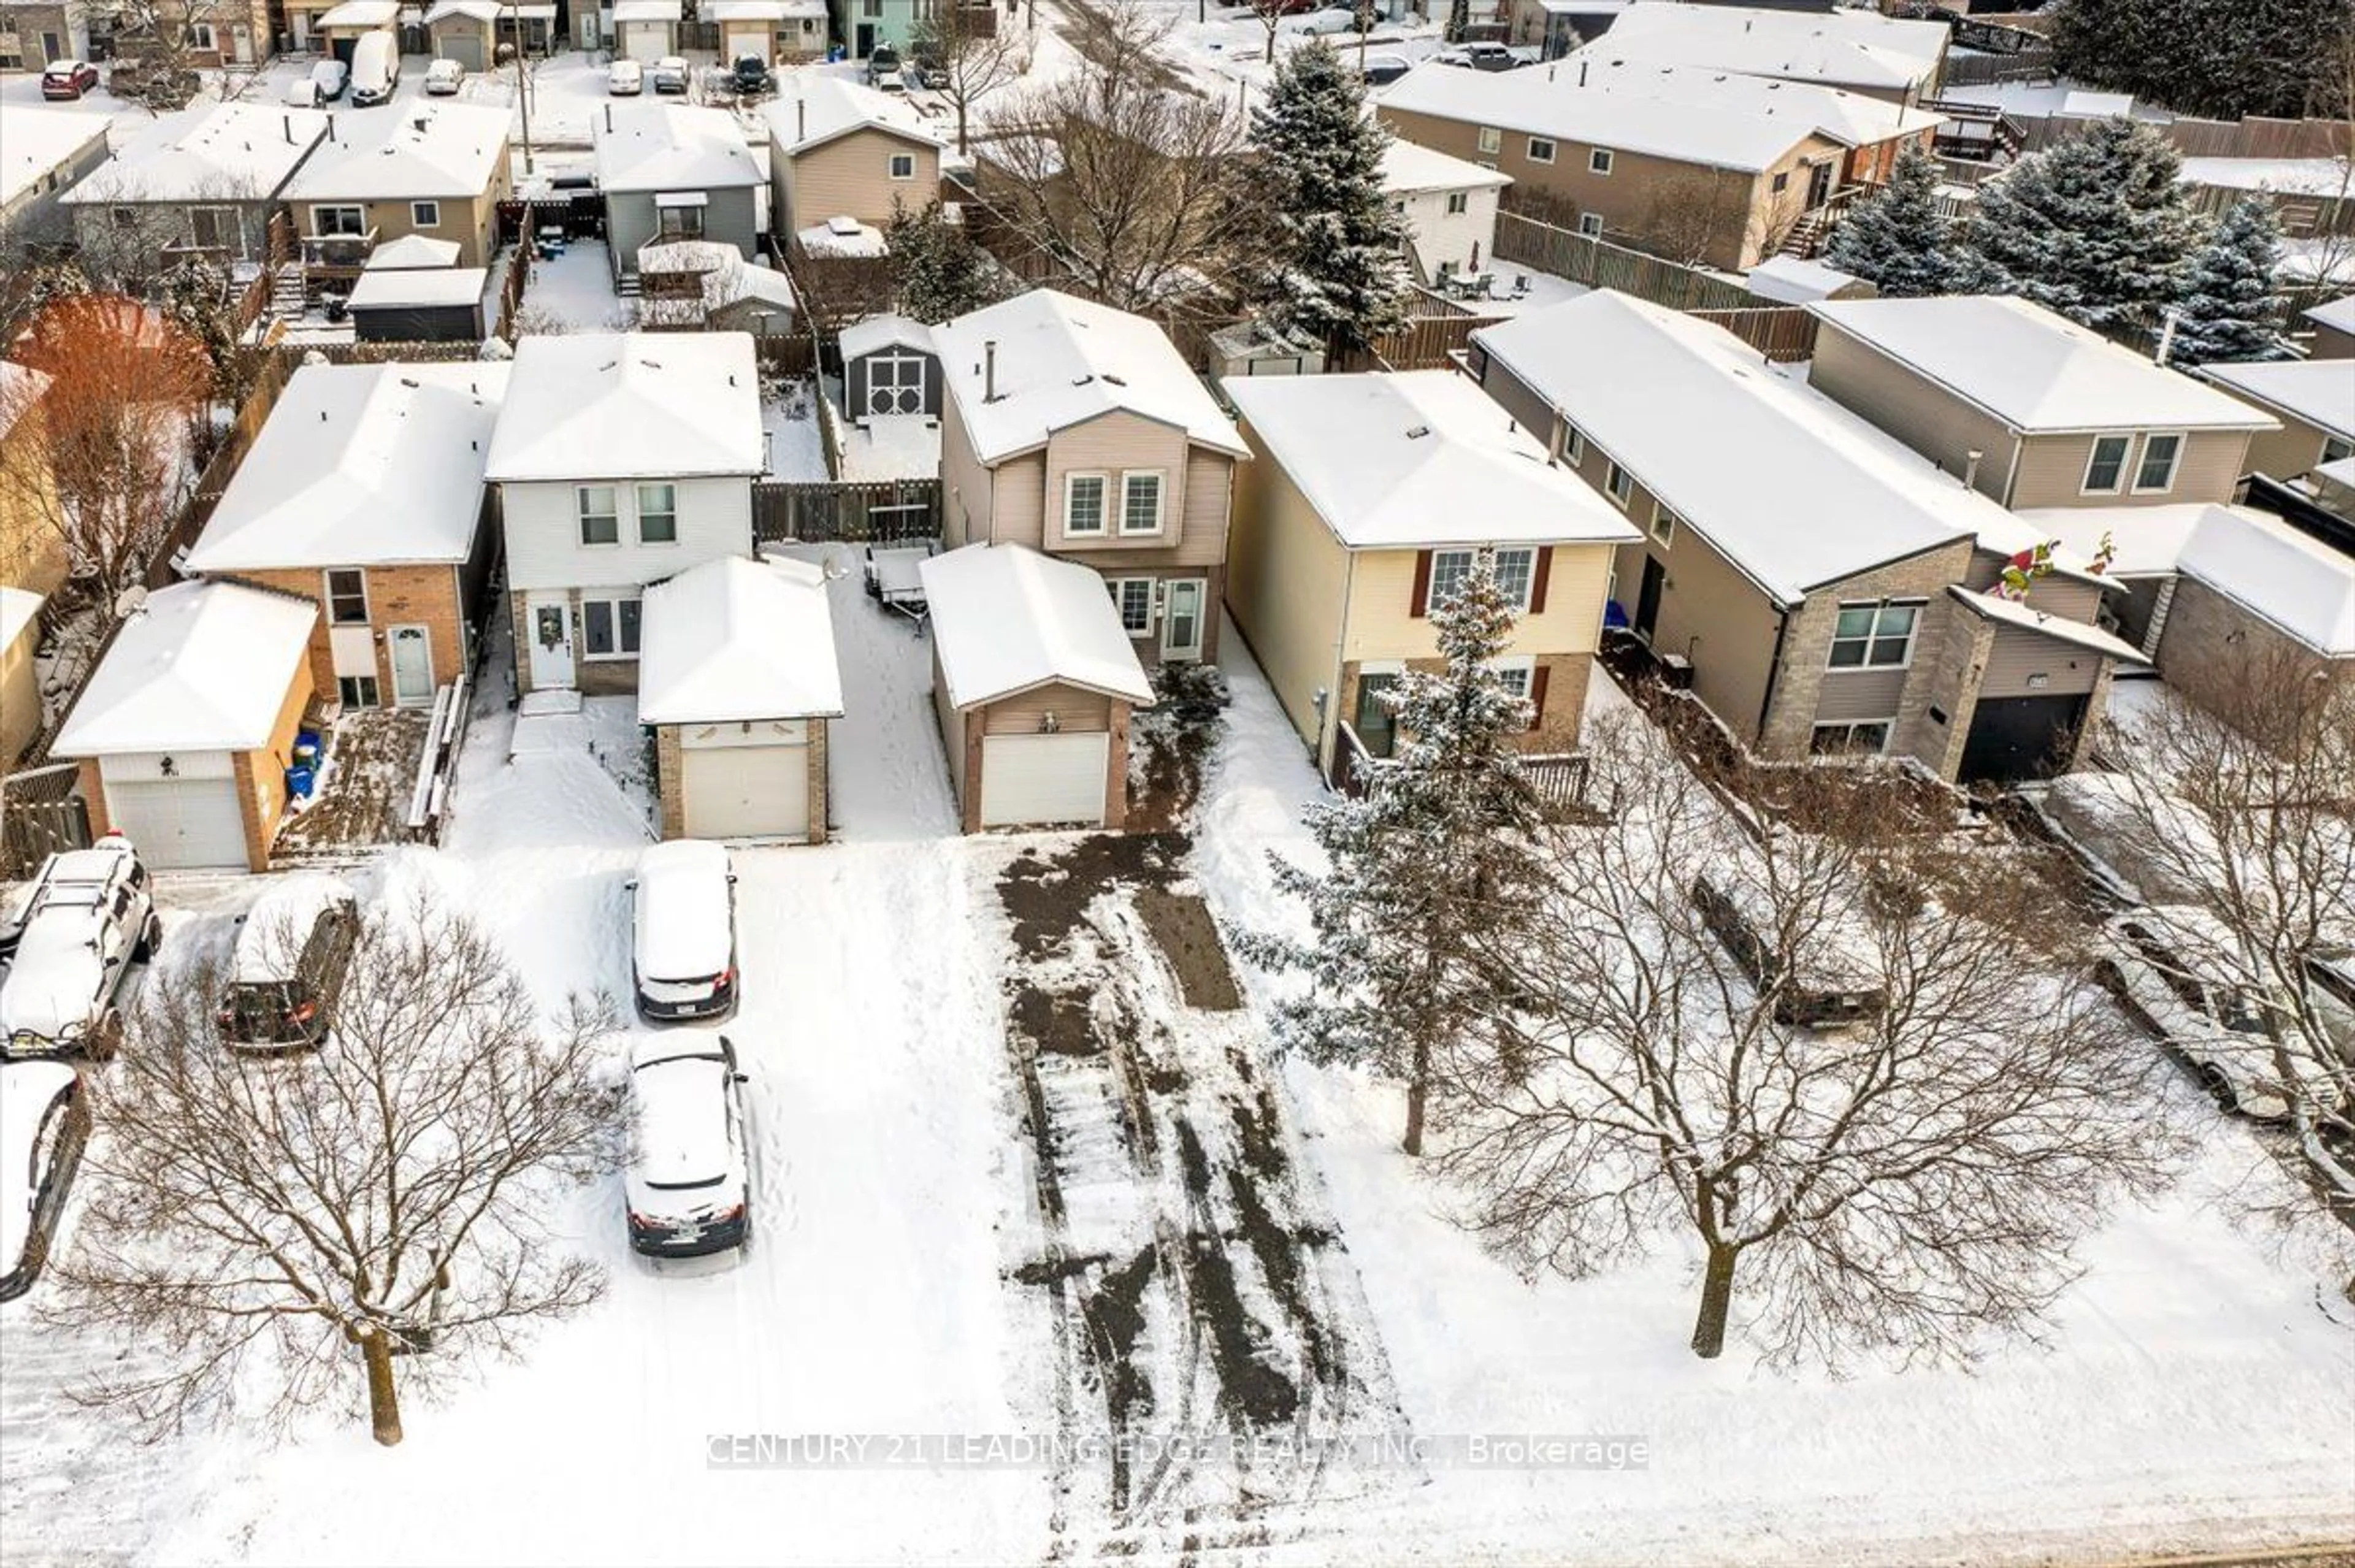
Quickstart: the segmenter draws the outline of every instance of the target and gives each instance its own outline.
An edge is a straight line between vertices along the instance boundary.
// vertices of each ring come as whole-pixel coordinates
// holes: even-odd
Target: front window
[[[1490,155],[1497,154],[1501,147],[1501,131],[1493,127],[1480,127],[1477,133],[1477,146],[1480,153]]]
[[[2146,435],[2134,485],[2136,492],[2164,492],[2171,488],[2184,438],[2179,434],[2168,433]]]
[[[330,624],[340,625],[368,624],[369,618],[364,571],[357,569],[336,569],[326,572],[326,595]]]
[[[1131,578],[1108,581],[1108,588],[1118,608],[1124,631],[1133,638],[1150,635],[1153,620],[1154,584],[1151,579]]]
[[[322,206],[314,208],[314,234],[321,237],[357,237],[366,234],[365,209],[358,206]]]
[[[2120,487],[2130,444],[2129,438],[2123,435],[2108,435],[2095,438],[2082,486],[2085,493],[2115,493]]]
[[[1433,551],[1428,587],[1429,603],[1433,605],[1444,603],[1455,596],[1473,568],[1476,553],[1469,549],[1448,549]]]
[[[1891,726],[1888,720],[1818,724],[1814,727],[1810,745],[1810,753],[1818,756],[1845,756],[1879,755],[1886,751]]]
[[[1885,603],[1840,607],[1829,656],[1829,667],[1835,669],[1873,667],[1902,667],[1909,662],[1911,643],[1921,606],[1917,604]]]
[[[1100,474],[1074,474],[1067,476],[1064,531],[1067,535],[1100,535],[1104,532],[1107,477]]]
[[[580,486],[576,491],[581,541],[583,546],[607,546],[619,544],[618,511],[615,487],[611,485]]]
[[[1500,549],[1495,552],[1493,572],[1506,601],[1518,610],[1526,610],[1529,603],[1534,579],[1535,549],[1528,548]],[[1518,694],[1526,695],[1526,688]]]
[[[638,536],[642,544],[670,544],[677,541],[677,523],[675,485],[667,484],[641,484],[636,488]]]
[[[1606,476],[1606,491],[1613,501],[1624,508],[1631,504],[1634,493],[1634,483],[1631,475],[1614,461],[1609,466]]]
[[[379,705],[378,682],[374,677],[339,677],[338,681],[338,698],[342,706],[347,708],[374,708]]]
[[[196,22],[191,25],[188,31],[190,47],[197,51],[209,52],[217,50],[217,42],[213,25],[208,22]]]
[[[586,598],[581,603],[581,623],[586,656],[591,658],[634,658],[639,653],[640,601],[634,597]]]
[[[1160,532],[1162,525],[1162,475],[1157,473],[1130,473],[1123,475],[1123,507],[1119,531],[1124,534],[1148,534]]]
[[[1591,151],[1589,167],[1592,174],[1608,176],[1613,171],[1614,155],[1611,149],[1597,148]]]
[[[915,177],[916,161],[912,154],[894,154],[890,156],[889,165],[890,177],[895,180],[909,180]]]
[[[1532,163],[1551,164],[1555,159],[1556,144],[1550,138],[1530,137],[1528,143],[1528,157]]]
[[[1535,550],[1527,547],[1495,550],[1492,562],[1492,574],[1507,602],[1519,609],[1527,609],[1534,581]],[[1430,603],[1435,606],[1456,596],[1474,569],[1478,552],[1467,549],[1433,551],[1428,590]]]
[[[1465,215],[1468,209],[1468,194],[1464,192],[1447,193],[1445,199],[1445,212],[1449,215]],[[1402,210],[1403,204],[1399,204],[1399,208]]]
[[[411,204],[411,223],[413,228],[421,229],[437,228],[441,221],[439,201],[415,201]]]
[[[1593,213],[1582,213],[1578,219],[1578,233],[1583,237],[1599,240],[1604,232],[1604,222],[1601,215]]]
[[[701,239],[704,233],[704,209],[698,207],[666,207],[659,209],[660,239],[666,240]]]

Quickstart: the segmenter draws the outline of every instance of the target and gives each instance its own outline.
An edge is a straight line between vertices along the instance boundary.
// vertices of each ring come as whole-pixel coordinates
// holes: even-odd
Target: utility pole
[[[525,174],[528,176],[535,171],[529,120],[530,96],[523,35],[521,29],[518,0],[507,0],[515,57],[518,102],[520,106]]]

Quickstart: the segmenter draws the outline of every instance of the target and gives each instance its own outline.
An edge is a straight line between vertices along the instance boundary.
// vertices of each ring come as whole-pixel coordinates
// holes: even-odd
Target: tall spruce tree
[[[1338,353],[1364,347],[1401,322],[1405,312],[1404,221],[1391,208],[1382,187],[1382,161],[1390,133],[1366,112],[1364,85],[1321,37],[1294,50],[1280,63],[1267,101],[1252,114],[1258,190],[1270,227],[1268,258],[1256,291],[1271,325],[1295,339]]]
[[[899,313],[932,325],[994,303],[1007,292],[996,264],[961,225],[948,221],[936,199],[918,212],[896,206],[887,234],[894,293]]]
[[[2210,228],[2179,181],[2180,159],[2169,141],[2147,125],[2121,117],[2100,122],[2084,133],[2023,159],[2005,177],[1984,184],[1967,231],[1967,282],[1989,293],[2017,293],[2100,331],[2153,327],[2181,293],[2191,259],[2208,239]]]
[[[1898,158],[1887,185],[1858,204],[1834,231],[1823,259],[1829,264],[1875,284],[1882,296],[1913,297],[1952,293],[1959,283],[1952,224],[1939,204],[1940,168],[1935,160],[1918,144],[1909,144]]]
[[[2286,300],[2275,281],[2280,256],[2278,224],[2270,206],[2259,197],[2248,196],[2231,208],[2210,243],[2192,262],[2182,297],[2169,359],[2179,365],[2281,358],[2288,353],[2280,333]]]
[[[2223,119],[2257,115],[2293,117],[2342,113],[2345,85],[2333,80],[2355,37],[2355,6],[2347,0],[2078,0],[2053,9],[2053,43],[2060,72],[2073,80],[2126,91],[2180,113]]]
[[[1305,977],[1310,989],[1278,1008],[1276,1040],[1316,1061],[1365,1065],[1408,1086],[1404,1151],[1422,1154],[1426,1097],[1494,987],[1478,957],[1478,935],[1535,903],[1540,883],[1527,846],[1543,828],[1541,811],[1513,741],[1529,724],[1529,702],[1510,689],[1494,666],[1508,639],[1515,614],[1485,554],[1452,594],[1431,610],[1444,669],[1409,672],[1388,696],[1401,741],[1394,757],[1369,762],[1361,796],[1309,808],[1307,825],[1329,865],[1319,872],[1272,856],[1277,889],[1305,901],[1314,934],[1305,942],[1282,933],[1245,933],[1239,945],[1252,961]]]

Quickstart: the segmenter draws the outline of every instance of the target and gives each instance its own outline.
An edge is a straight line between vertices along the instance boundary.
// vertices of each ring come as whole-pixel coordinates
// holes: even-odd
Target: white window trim
[[[573,537],[576,548],[591,550],[620,549],[623,539],[622,485],[616,484],[608,485],[576,485]],[[585,538],[585,523],[591,516],[608,516],[613,518],[615,538],[611,542],[591,542]],[[609,514],[590,512],[585,506],[586,492],[596,488],[608,488],[613,491],[613,511]]]
[[[1480,153],[1492,155],[1496,155],[1501,151],[1501,130],[1496,127],[1483,126],[1477,129],[1476,147]]]
[[[681,540],[679,494],[680,486],[677,481],[633,481],[629,487],[633,537],[640,547],[659,549],[676,548]],[[645,538],[643,531],[643,520],[645,513],[642,504],[641,491],[650,485],[666,485],[672,491],[671,501],[672,538],[666,540],[655,540]]]
[[[1891,717],[1884,719],[1829,720],[1814,723],[1811,728],[1810,761],[1833,762],[1857,756],[1886,756],[1893,741],[1897,720]],[[1884,731],[1881,745],[1870,752],[1846,748],[1835,752],[1817,752],[1813,746],[1812,735],[1828,731],[1852,731],[1856,727],[1878,724]]]
[[[1519,674],[1524,677],[1521,688],[1515,695],[1525,699],[1532,698],[1538,659],[1533,655],[1500,656],[1488,662],[1487,669],[1499,675]]]
[[[1119,509],[1114,529],[1119,538],[1149,538],[1160,536],[1166,528],[1168,491],[1167,472],[1157,469],[1123,470],[1119,476]],[[1150,528],[1130,527],[1128,519],[1128,486],[1132,478],[1152,478],[1155,482],[1154,523]]]
[[[1597,147],[1590,149],[1588,173],[1607,177],[1614,172],[1615,156],[1613,149]]]
[[[1468,215],[1469,192],[1455,191],[1444,193],[1444,213],[1449,216]],[[1398,209],[1404,210],[1402,202]]]
[[[916,177],[916,158],[913,154],[904,153],[888,154],[887,171],[890,178],[895,181],[912,180]],[[906,166],[906,173],[898,172],[903,162]]]
[[[367,571],[361,568],[335,568],[322,570],[322,603],[330,628],[340,626],[346,627],[372,624],[373,608]],[[334,577],[339,572],[350,571],[360,579],[360,598],[364,613],[358,621],[340,621],[336,618],[334,605],[336,595],[333,583]]]
[[[1527,140],[1527,157],[1529,162],[1550,165],[1554,163],[1558,150],[1558,144],[1553,138],[1530,136]],[[1542,145],[1546,150],[1542,156],[1538,150]]]
[[[1652,517],[1649,527],[1650,537],[1656,541],[1665,544],[1673,544],[1678,520],[1677,515],[1655,497],[1652,509]]]
[[[1113,475],[1106,471],[1071,471],[1066,474],[1060,529],[1064,537],[1093,540],[1110,537],[1112,531]],[[1072,529],[1071,525],[1071,496],[1076,482],[1094,480],[1101,485],[1101,500],[1097,527],[1091,529]]]
[[[1583,464],[1586,443],[1582,431],[1575,424],[1564,420],[1563,433],[1561,454],[1564,463],[1572,465]]]
[[[1153,635],[1159,608],[1156,581],[1149,577],[1122,577],[1106,580],[1125,635],[1134,640],[1149,638]],[[1126,621],[1125,592],[1132,585],[1142,586],[1145,592],[1145,618],[1143,626],[1131,627]]]
[[[1609,460],[1605,478],[1604,492],[1608,499],[1624,512],[1631,507],[1636,486],[1632,474],[1615,460]],[[1625,480],[1626,494],[1619,494],[1618,484]]]
[[[1577,232],[1582,237],[1597,240],[1602,239],[1605,229],[1604,221],[1600,214],[1589,212],[1579,215]]]
[[[441,202],[437,199],[422,199],[410,201],[410,222],[413,229],[429,229],[439,228],[441,224]],[[432,214],[430,219],[422,216],[429,208]]]
[[[1827,645],[1825,672],[1831,677],[1909,670],[1920,640],[1928,603],[1923,600],[1892,598],[1870,602],[1842,602],[1835,604],[1834,635]],[[1870,661],[1878,638],[1877,630],[1869,631],[1865,638],[1865,661],[1849,667],[1832,664],[1832,651],[1843,639],[1837,635],[1838,613],[1853,610],[1870,610],[1876,616],[1882,610],[1891,608],[1912,608],[1915,613],[1913,624],[1905,638],[1905,658],[1896,664],[1876,664]]]
[[[636,661],[641,656],[643,642],[643,598],[641,593],[618,592],[583,592],[575,607],[576,631],[580,658],[586,662],[619,662]],[[591,651],[588,611],[592,603],[610,605],[615,651],[607,654]],[[630,651],[623,649],[621,604],[636,602],[640,606],[641,651]]]
[[[2136,441],[2130,436],[2107,436],[2096,435],[2089,448],[2087,460],[2081,480],[2081,495],[2115,495],[2124,493],[2132,477],[2137,454]],[[2121,458],[2116,483],[2105,487],[2095,487],[2092,482],[2093,473],[2105,440],[2124,441],[2126,449]]]
[[[2130,471],[2123,475],[2130,486],[2129,493],[2137,495],[2154,495],[2170,493],[2179,474],[2182,461],[2189,443],[2189,432],[2181,431],[2152,431],[2145,432],[2135,445]],[[2150,443],[2156,438],[2173,438],[2175,444],[2174,453],[2169,462],[2165,483],[2148,486],[2141,483],[2143,468]]]
[[[1523,589],[1514,608],[1517,613],[1528,613],[1536,589],[1539,546],[1499,546],[1492,549],[1492,573],[1506,554],[1523,554],[1529,558],[1529,571]]]

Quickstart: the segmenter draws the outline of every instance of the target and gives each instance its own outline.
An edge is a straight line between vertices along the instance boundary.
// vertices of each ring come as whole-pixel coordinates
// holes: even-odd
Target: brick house
[[[432,706],[437,690],[473,667],[485,626],[499,536],[483,472],[511,368],[501,362],[310,366],[298,368],[183,564],[186,572],[252,582],[315,603],[322,611],[311,640],[310,661],[315,688],[345,707]]]
[[[1737,739],[1764,757],[1908,754],[1943,779],[2004,780],[2042,772],[2098,718],[2115,661],[2141,662],[2138,651],[2094,624],[2105,584],[2083,558],[2058,549],[2023,603],[1994,593],[2008,564],[2049,542],[2019,520],[1710,325],[1605,291],[1476,333],[1472,368],[1484,387],[1525,427],[1548,432],[1547,448],[1626,516],[1643,537],[1618,553],[1608,614],[1661,656]]]
[[[1055,291],[1041,288],[940,325],[932,337],[946,387],[940,441],[944,543],[1017,543],[1093,568],[1118,599],[1122,623],[1144,663],[1216,661],[1235,465],[1250,454],[1235,427],[1156,324]]]
[[[1452,372],[1230,379],[1224,385],[1256,457],[1238,484],[1226,602],[1299,737],[1327,777],[1337,774],[1344,726],[1370,756],[1391,754],[1393,722],[1379,698],[1408,669],[1440,666],[1430,613],[1484,550],[1520,611],[1499,670],[1533,706],[1524,750],[1552,753],[1575,750],[1614,555],[1638,537],[1633,525],[1567,470],[1550,464],[1540,437],[1505,419],[1476,386]]]
[[[609,333],[525,337],[517,347],[506,401],[489,446],[485,475],[499,490],[518,690],[563,689],[614,694],[638,690],[643,594],[646,586],[716,559],[752,554],[751,483],[767,466],[753,340],[745,333]]]

